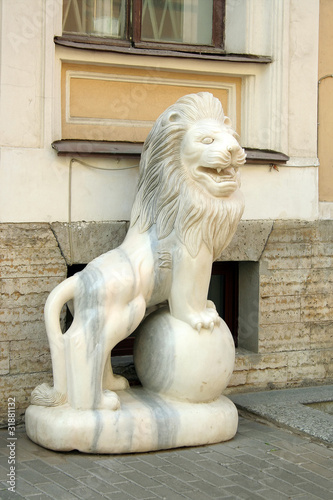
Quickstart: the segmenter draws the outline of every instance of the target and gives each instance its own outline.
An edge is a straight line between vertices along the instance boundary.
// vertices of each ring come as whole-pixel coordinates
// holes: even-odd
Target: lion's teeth
[[[219,173],[220,175],[220,173],[222,169],[223,168],[217,168],[218,175]]]

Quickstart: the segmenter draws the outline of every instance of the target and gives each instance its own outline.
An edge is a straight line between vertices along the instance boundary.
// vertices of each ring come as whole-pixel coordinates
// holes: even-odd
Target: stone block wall
[[[7,423],[7,402],[9,397],[16,397],[16,418],[20,421],[29,402],[32,389],[42,381],[48,382],[52,381],[51,372],[51,364],[48,343],[45,331],[43,313],[45,301],[51,290],[66,277],[67,267],[53,232],[49,224],[0,224],[0,281],[1,285],[0,306],[0,348],[1,352],[0,367],[0,395],[1,399],[0,418],[1,425]]]
[[[258,303],[257,325],[250,332],[257,337],[249,345],[258,346],[252,350],[241,348],[237,350],[235,369],[227,393],[291,387],[333,382],[333,220],[308,222],[296,221],[242,221],[233,241],[220,260],[236,260],[242,262],[257,262],[259,297],[253,297]],[[0,425],[7,425],[7,401],[9,397],[16,397],[16,414],[18,422],[22,421],[25,409],[29,403],[31,390],[40,383],[52,381],[50,358],[44,323],[43,312],[46,299],[50,291],[67,276],[67,265],[74,263],[86,263],[96,256],[119,245],[125,236],[128,224],[124,222],[74,223],[69,227],[66,223],[42,224],[0,224],[0,283],[0,392],[1,396]]]
[[[238,350],[235,370],[229,388],[232,392],[330,383],[333,379],[333,220],[325,220],[312,222],[294,221],[275,221],[259,260],[259,288],[258,353]]]

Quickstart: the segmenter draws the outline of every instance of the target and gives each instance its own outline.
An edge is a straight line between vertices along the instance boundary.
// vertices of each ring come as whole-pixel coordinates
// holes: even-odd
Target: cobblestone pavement
[[[333,449],[288,431],[240,417],[239,430],[235,438],[229,442],[207,446],[129,455],[86,455],[75,452],[67,453],[57,453],[42,448],[31,442],[22,430],[16,430],[15,463],[15,492],[9,491],[7,481],[9,472],[7,430],[0,430],[0,500],[28,498],[32,500],[53,499],[59,500],[90,499],[96,500],[109,499],[116,500],[147,499],[194,500],[217,499],[282,500],[286,499],[305,500],[333,500]]]

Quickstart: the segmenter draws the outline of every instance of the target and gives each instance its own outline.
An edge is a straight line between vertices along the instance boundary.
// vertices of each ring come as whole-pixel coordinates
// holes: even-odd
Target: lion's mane
[[[219,122],[233,134],[233,130],[223,123],[225,118],[220,101],[211,94],[206,92],[191,94],[181,98],[171,106],[157,119],[144,144],[140,164],[138,189],[131,215],[131,226],[138,224],[140,232],[145,232],[155,223],[158,239],[162,239],[168,236],[174,228],[179,238],[193,258],[197,255],[203,241],[216,259],[229,243],[234,233],[235,223],[237,224],[243,212],[244,206],[242,198],[232,196],[222,200],[209,195],[200,185],[191,178],[182,163],[180,152],[181,142],[186,132],[195,122],[207,118],[214,119]]]

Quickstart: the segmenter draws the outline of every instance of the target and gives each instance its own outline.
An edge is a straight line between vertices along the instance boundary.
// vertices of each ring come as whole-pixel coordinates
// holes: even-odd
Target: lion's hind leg
[[[142,294],[141,293],[120,310],[121,316],[121,323],[119,317],[119,322],[116,329],[117,333],[116,335],[113,334],[114,324],[112,325],[108,334],[107,334],[109,341],[105,363],[105,367],[103,375],[103,389],[107,389],[113,391],[119,391],[129,389],[129,381],[124,377],[113,373],[110,357],[110,353],[117,343],[127,337],[137,328],[144,317],[146,310],[146,303]],[[118,315],[110,315],[111,321],[116,324]]]

